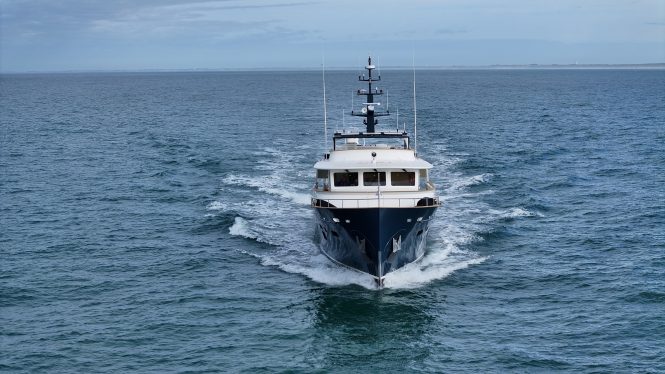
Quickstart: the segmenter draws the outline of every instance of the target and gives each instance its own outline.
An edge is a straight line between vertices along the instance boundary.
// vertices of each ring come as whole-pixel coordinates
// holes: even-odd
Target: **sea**
[[[361,106],[359,69],[325,71],[327,122],[324,115],[322,71],[264,71],[7,74],[0,76],[0,372],[5,373],[417,373],[486,372],[665,373],[665,69],[500,69],[416,70],[417,154],[434,165],[431,176],[441,196],[423,259],[387,276],[383,290],[370,277],[333,264],[318,252],[309,195],[315,179],[313,164],[322,157],[333,133],[362,128],[358,118],[348,114]],[[380,118],[379,130],[404,129],[414,135],[413,71],[383,70],[378,87],[385,90],[382,107],[393,115]]]

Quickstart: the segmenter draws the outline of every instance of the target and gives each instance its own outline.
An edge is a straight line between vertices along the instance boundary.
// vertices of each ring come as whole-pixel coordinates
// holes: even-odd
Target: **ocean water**
[[[435,165],[433,177],[442,199],[423,260],[388,276],[385,289],[377,290],[370,278],[334,265],[317,252],[308,193],[313,181],[312,165],[323,153],[321,72],[236,72],[1,75],[0,80],[0,371],[4,373],[333,372],[665,372],[665,70],[458,70],[418,72],[418,153]],[[333,71],[326,73],[330,131],[359,126],[348,114],[359,71]],[[411,72],[385,70],[381,87],[389,91],[387,106],[400,117],[386,120],[383,128],[412,127]]]

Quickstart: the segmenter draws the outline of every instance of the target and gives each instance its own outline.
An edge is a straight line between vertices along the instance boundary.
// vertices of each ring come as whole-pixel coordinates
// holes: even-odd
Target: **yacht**
[[[365,99],[360,110],[350,112],[354,116],[363,117],[364,131],[348,132],[335,132],[332,137],[332,146],[314,166],[316,170],[316,181],[311,193],[311,205],[315,212],[317,240],[322,253],[334,262],[369,275],[382,287],[386,275],[408,264],[419,260],[424,256],[428,231],[433,216],[440,203],[435,187],[428,177],[432,164],[419,158],[405,129],[380,130],[378,118],[390,115],[389,110],[382,110],[378,98],[385,93],[375,85],[381,79],[380,75],[373,77],[374,66],[370,57],[364,69],[368,72],[358,77],[359,81],[367,83],[367,88],[357,90],[355,94]]]

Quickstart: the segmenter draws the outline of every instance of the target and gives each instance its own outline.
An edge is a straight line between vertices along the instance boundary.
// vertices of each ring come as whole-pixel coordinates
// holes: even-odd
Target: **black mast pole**
[[[365,124],[367,128],[367,133],[375,133],[375,126],[376,122],[374,118],[374,110],[370,110],[370,105],[368,105],[367,112],[367,116],[365,120]],[[368,88],[367,103],[374,103],[372,89],[372,70],[371,55],[368,59],[368,65],[366,68],[368,71],[369,80],[368,78]],[[375,106],[371,105],[372,109]]]
[[[366,117],[362,122],[365,124],[367,133],[375,133],[375,127],[378,123],[376,117],[381,116],[389,115],[389,112],[376,111],[376,105],[374,102],[374,95],[383,95],[383,90],[378,90],[373,91],[372,84],[373,81],[380,81],[380,75],[376,78],[372,77],[372,70],[376,68],[372,64],[371,55],[368,59],[368,64],[365,68],[368,72],[368,78],[363,75],[358,77],[359,81],[368,82],[368,90],[358,90],[357,95],[361,96],[366,96],[365,108],[359,113],[352,111],[350,115]]]

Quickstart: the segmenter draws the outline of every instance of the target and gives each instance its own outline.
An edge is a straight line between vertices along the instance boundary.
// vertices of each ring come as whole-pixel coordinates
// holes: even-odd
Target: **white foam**
[[[367,275],[336,265],[323,255],[319,253],[309,253],[309,258],[305,261],[284,261],[284,258],[267,257],[263,258],[261,264],[269,266],[277,266],[282,270],[291,273],[301,274],[316,282],[334,286],[358,285],[370,289],[377,288],[373,278]]]
[[[464,269],[472,265],[480,264],[486,260],[486,257],[475,257],[468,259],[452,259],[438,263],[433,263],[428,266],[422,264],[416,263],[405,266],[405,267],[387,275],[384,282],[385,288],[399,288],[399,289],[420,287],[435,280],[443,279],[458,270]]]
[[[520,208],[511,208],[509,211],[502,215],[504,217],[509,218],[528,217],[535,216],[535,213],[533,213],[527,210]]]
[[[281,188],[277,188],[261,187],[260,190],[264,192],[285,198],[290,200],[298,204],[303,205],[310,205],[311,199],[309,194],[295,192]]]
[[[275,178],[274,175],[268,176],[253,177],[233,175],[229,175],[223,179],[224,183],[231,185],[252,187],[269,194],[281,197],[299,204],[302,205],[309,205],[311,200],[309,194],[297,191],[293,189],[305,189],[305,185],[301,184],[283,181],[279,178]]]
[[[490,210],[490,214],[491,213],[501,218],[508,219],[514,218],[529,217],[542,217],[543,215],[538,212],[532,212],[522,208],[518,207],[514,207],[504,211],[494,210]]]
[[[485,173],[483,174],[466,177],[460,177],[453,179],[449,181],[450,185],[447,189],[449,191],[455,191],[467,188],[472,186],[486,183],[490,181],[493,175],[489,173]]]
[[[299,222],[292,224],[280,218],[260,217],[250,220],[240,217],[236,217],[234,223],[228,230],[231,235],[243,237],[282,248],[285,248],[291,245],[296,246],[301,244],[305,238],[304,232],[312,232],[306,227]]]
[[[223,202],[219,201],[213,201],[205,208],[208,210],[219,211],[228,210],[228,205]]]
[[[232,235],[245,237],[251,239],[256,239],[257,237],[255,233],[253,233],[249,226],[248,221],[240,217],[236,217],[233,225],[229,229],[229,233]]]

